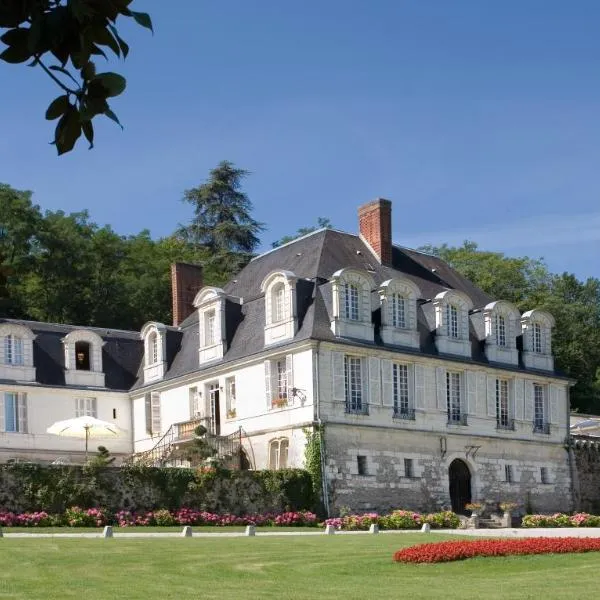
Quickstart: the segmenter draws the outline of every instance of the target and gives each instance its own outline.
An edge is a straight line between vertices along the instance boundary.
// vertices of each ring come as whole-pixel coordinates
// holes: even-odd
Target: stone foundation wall
[[[600,514],[600,442],[591,440],[582,440],[575,440],[573,451],[576,470],[576,487],[577,508],[582,511],[594,514]]]
[[[462,432],[442,435],[424,431],[411,431],[364,426],[360,427],[337,424],[328,424],[325,431],[327,476],[333,513],[344,507],[360,512],[371,510],[382,511],[399,508],[427,511],[451,508],[449,467],[453,460],[459,459],[465,462],[471,474],[471,500],[493,504],[504,501],[516,502],[520,508],[515,513],[567,511],[572,509],[571,482],[567,452],[562,444],[486,438],[466,435]],[[412,473],[406,473],[405,458],[411,462]],[[506,481],[506,465],[510,466],[511,482]],[[365,470],[365,474],[359,474],[358,456]]]

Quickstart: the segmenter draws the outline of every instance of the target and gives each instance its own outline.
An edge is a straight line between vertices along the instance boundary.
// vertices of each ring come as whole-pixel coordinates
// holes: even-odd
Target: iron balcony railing
[[[515,423],[514,419],[499,419],[497,420],[496,429],[499,430],[503,430],[514,431],[515,429]]]
[[[400,407],[394,409],[393,418],[403,420],[415,420],[415,409],[413,408]]]
[[[345,408],[345,414],[352,414],[367,415],[369,414],[368,407],[368,403],[359,403],[361,404],[354,403],[352,404],[346,403]]]
[[[466,413],[450,412],[448,415],[448,425],[457,425],[468,426],[468,417]]]
[[[539,420],[534,420],[533,425],[533,432],[548,435],[550,434],[550,424],[547,422]]]

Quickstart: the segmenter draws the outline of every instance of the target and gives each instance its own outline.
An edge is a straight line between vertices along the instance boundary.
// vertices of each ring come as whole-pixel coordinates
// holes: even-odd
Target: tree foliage
[[[249,261],[260,242],[258,236],[264,229],[263,225],[251,217],[252,204],[247,195],[241,189],[242,180],[248,175],[247,171],[237,168],[230,161],[222,161],[217,167],[211,170],[207,181],[197,187],[185,191],[183,201],[192,204],[195,213],[190,224],[179,227],[179,236],[199,250],[206,252],[209,267],[219,266],[228,275],[232,275],[240,270]]]
[[[319,217],[317,220],[317,225],[315,226],[303,227],[299,228],[295,234],[289,235],[284,236],[278,240],[272,243],[272,248],[276,248],[284,244],[291,242],[298,238],[323,228],[329,229],[333,228],[330,219],[325,217]]]
[[[0,30],[5,29],[0,39],[6,47],[0,53],[0,59],[8,63],[21,64],[30,61],[29,66],[41,68],[56,84],[62,92],[49,104],[45,115],[47,120],[58,120],[53,139],[59,155],[71,151],[82,133],[92,148],[94,141],[93,118],[102,114],[119,124],[119,120],[108,104],[108,99],[120,95],[126,88],[126,79],[115,72],[97,72],[95,59],[100,56],[107,59],[106,51],[110,51],[118,57],[127,57],[130,47],[119,35],[116,25],[118,17],[133,18],[140,26],[153,30],[149,14],[133,11],[129,7],[133,0],[3,0],[0,4]]]
[[[511,258],[499,253],[481,251],[475,243],[466,241],[461,247],[437,246],[424,246],[421,250],[440,257],[494,298],[507,300],[515,303],[521,312],[537,308],[549,311],[556,318],[556,326],[553,332],[553,351],[557,368],[578,381],[571,391],[571,409],[600,415],[600,280],[592,278],[580,282],[573,273],[551,274],[542,260],[527,257]]]

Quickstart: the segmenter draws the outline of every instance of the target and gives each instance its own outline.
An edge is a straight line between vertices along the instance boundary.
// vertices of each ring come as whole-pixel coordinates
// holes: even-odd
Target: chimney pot
[[[189,316],[195,310],[193,303],[195,297],[198,292],[203,286],[203,273],[202,266],[181,262],[171,264],[172,300],[173,326],[177,326]]]
[[[358,211],[359,221],[359,230],[361,239],[369,246],[381,264],[386,265],[392,265],[392,240],[391,213],[392,205],[391,201],[382,198],[378,198],[359,207]]]

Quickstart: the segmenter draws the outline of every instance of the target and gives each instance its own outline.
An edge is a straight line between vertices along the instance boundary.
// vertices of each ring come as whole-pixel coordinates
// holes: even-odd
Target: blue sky
[[[505,0],[496,3],[479,0],[333,0],[296,3],[273,0],[176,1],[134,0],[133,8],[151,13],[156,35],[125,22],[120,30],[133,49],[124,64],[115,60],[99,70],[117,70],[128,77],[128,90],[111,104],[125,126],[124,132],[104,118],[96,127],[96,147],[90,152],[82,142],[72,154],[58,158],[49,142],[53,126],[42,117],[48,103],[58,92],[41,71],[0,63],[2,102],[0,110],[0,181],[35,192],[34,200],[46,209],[89,210],[93,219],[126,235],[148,228],[154,236],[166,235],[191,217],[191,208],[180,202],[183,190],[199,184],[220,160],[227,159],[253,172],[245,187],[255,206],[255,216],[269,228],[262,237],[265,250],[276,239],[326,215],[339,230],[357,231],[356,207],[380,195],[394,201],[394,241],[412,248],[424,243],[477,241],[482,248],[545,258],[552,270],[575,272],[579,277],[600,276],[600,3],[595,0]]]

